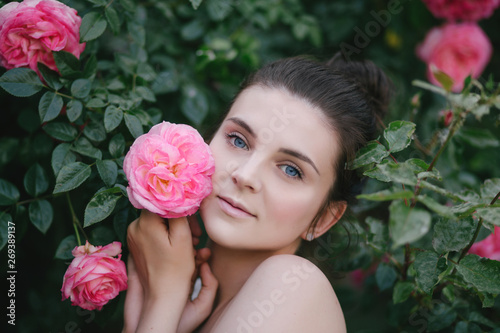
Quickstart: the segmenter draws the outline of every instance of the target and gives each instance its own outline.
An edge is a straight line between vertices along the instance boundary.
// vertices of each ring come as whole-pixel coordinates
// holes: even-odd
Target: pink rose
[[[114,242],[105,246],[93,246],[87,240],[86,245],[76,247],[72,252],[74,258],[67,270],[64,276],[62,290],[63,300],[70,298],[73,304],[88,310],[101,310],[103,306],[110,300],[116,297],[120,291],[127,289],[127,277],[125,264],[121,259],[121,242]]]
[[[432,84],[440,85],[432,73],[432,68],[434,67],[445,73],[453,79],[454,83],[452,87],[452,91],[457,92],[462,91],[465,78],[470,75],[475,78],[480,76],[490,59],[492,52],[492,46],[488,38],[477,24],[473,23],[464,23],[458,24],[448,23],[443,26],[434,28],[429,31],[423,43],[417,46],[416,52],[418,57],[427,63],[427,77]]]
[[[500,0],[422,0],[435,17],[447,19],[452,21],[459,20],[476,21],[491,16],[494,11],[500,4]]]
[[[131,147],[124,160],[123,168],[129,182],[127,189],[130,202],[138,209],[146,209],[165,218],[173,218],[190,215],[196,212],[202,200],[212,192],[211,176],[215,170],[214,162],[210,149],[201,136],[195,129],[187,125],[163,122],[152,127],[149,132],[137,138]]]
[[[63,50],[71,53],[78,58],[85,48],[85,44],[79,44],[81,19],[77,14],[77,11],[55,0],[26,0],[22,2],[11,2],[0,8],[0,65],[8,69],[23,67],[28,67],[38,72],[37,63],[41,62],[51,69],[58,71],[51,51],[59,51]]]
[[[443,127],[448,127],[451,123],[453,119],[453,111],[451,110],[441,110],[438,115],[439,119],[439,124]]]
[[[494,260],[500,261],[500,227],[495,226],[493,233],[486,238],[479,242],[474,243],[468,252],[483,257],[488,258]]]

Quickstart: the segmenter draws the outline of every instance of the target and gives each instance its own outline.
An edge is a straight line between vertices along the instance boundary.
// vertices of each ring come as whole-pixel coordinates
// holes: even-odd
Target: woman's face
[[[254,86],[245,90],[237,99],[210,144],[215,161],[215,173],[213,177],[213,192],[202,202],[201,213],[209,237],[215,242],[220,245],[238,249],[278,251],[296,248],[319,209],[334,181],[334,162],[339,153],[339,147],[336,136],[323,119],[322,114],[304,101],[281,90]]]

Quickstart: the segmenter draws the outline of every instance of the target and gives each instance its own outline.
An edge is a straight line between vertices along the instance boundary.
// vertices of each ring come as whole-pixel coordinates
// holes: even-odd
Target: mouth
[[[235,201],[230,198],[227,197],[217,196],[221,209],[228,215],[237,218],[242,218],[255,217],[257,216],[251,213],[250,213],[248,209],[241,203]]]

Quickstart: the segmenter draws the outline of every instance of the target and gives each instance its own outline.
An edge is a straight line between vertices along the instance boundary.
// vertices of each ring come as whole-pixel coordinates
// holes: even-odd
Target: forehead
[[[297,97],[293,96],[285,90],[256,86],[252,86],[241,93],[233,104],[226,118],[237,117],[248,123],[254,132],[258,140],[266,145],[296,149],[316,160],[320,160],[330,167],[335,162],[340,150],[336,133],[329,124],[324,114],[309,103]]]

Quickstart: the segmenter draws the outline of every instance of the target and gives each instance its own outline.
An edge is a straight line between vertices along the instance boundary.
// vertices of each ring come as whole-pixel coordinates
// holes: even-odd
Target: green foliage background
[[[498,262],[480,260],[463,252],[477,229],[477,240],[485,238],[500,221],[498,204],[488,205],[500,188],[500,139],[498,110],[491,106],[500,104],[498,85],[494,80],[500,72],[500,11],[480,23],[494,46],[493,57],[481,78],[464,98],[443,91],[429,92],[423,84],[412,85],[414,79],[425,80],[425,65],[415,57],[415,48],[430,28],[443,23],[433,17],[420,1],[318,0],[77,0],[64,2],[77,10],[83,19],[81,34],[87,46],[79,61],[62,52],[55,55],[62,78],[41,67],[46,83],[45,87],[30,70],[0,71],[2,77],[0,159],[0,236],[2,273],[7,271],[7,221],[16,222],[16,332],[117,332],[121,330],[124,292],[100,311],[85,311],[60,300],[62,279],[78,236],[96,245],[118,240],[125,244],[126,227],[137,215],[125,196],[126,179],[121,168],[125,152],[136,137],[161,120],[191,124],[206,133],[229,104],[243,77],[264,63],[282,57],[309,53],[325,60],[343,48],[356,47],[351,56],[371,59],[385,70],[395,83],[396,91],[382,144],[374,143],[356,165],[373,178],[366,183],[365,194],[344,223],[313,246],[311,259],[340,274],[332,279],[346,316],[348,332],[500,332],[500,305],[498,299],[500,272]],[[439,110],[454,108],[456,131],[435,166],[440,171],[424,173],[450,132],[439,125]],[[346,274],[357,268],[374,271],[359,288],[354,288]],[[368,24],[380,27],[380,32],[368,34],[363,47],[356,43],[361,31],[367,33]],[[390,4],[398,4],[398,13],[379,19]],[[420,105],[411,105],[410,98],[420,91]],[[430,179],[422,195],[418,191],[422,179]],[[388,151],[395,155],[400,164],[391,164]],[[423,227],[415,233],[413,218]],[[406,162],[412,158],[421,159],[425,164]],[[410,227],[397,223],[408,218]],[[402,201],[416,203],[412,210]],[[345,239],[352,241],[346,251]],[[470,217],[477,208],[479,216]]]

